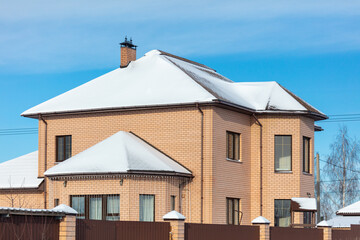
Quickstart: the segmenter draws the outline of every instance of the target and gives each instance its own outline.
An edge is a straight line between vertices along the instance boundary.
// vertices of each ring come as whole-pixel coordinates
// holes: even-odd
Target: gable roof
[[[336,212],[337,215],[351,215],[360,216],[360,201],[356,202],[341,209]]]
[[[22,116],[35,117],[39,114],[48,114],[89,111],[107,110],[125,108],[146,107],[219,102],[231,104],[250,112],[293,112],[317,115],[320,119],[328,117],[277,83],[273,82],[234,82],[219,74],[214,70],[204,65],[158,50],[152,50],[137,60],[132,62],[125,68],[119,68],[38,105],[22,113]]]
[[[138,137],[133,134],[128,132],[120,131],[97,144],[74,156],[45,171],[45,176],[57,176],[107,174],[127,174],[136,173],[156,175],[158,174],[165,175],[178,175],[191,177],[192,173],[187,169],[169,157]]]
[[[38,178],[38,151],[33,152],[8,161],[0,163],[0,189],[31,189],[38,188],[43,181],[43,178]]]

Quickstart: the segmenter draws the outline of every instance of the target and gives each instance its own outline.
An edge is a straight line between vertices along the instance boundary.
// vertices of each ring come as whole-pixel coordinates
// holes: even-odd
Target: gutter
[[[263,126],[255,115],[254,113],[253,115],[252,115],[256,122],[260,127],[260,216],[263,216],[263,146],[262,142],[263,134]]]
[[[204,157],[203,151],[204,141],[204,114],[202,110],[199,105],[200,104],[196,104],[196,106],[201,115],[201,223],[203,223],[203,211],[204,199],[203,180],[203,175]]]
[[[44,152],[45,150],[44,157],[44,174],[47,169],[47,128],[48,124],[44,118],[43,118],[41,114],[39,114],[39,120],[43,120],[42,121],[45,125],[45,143]],[[47,202],[47,195],[46,184],[46,180],[44,177],[44,183],[43,181],[44,187],[44,207],[46,210]]]

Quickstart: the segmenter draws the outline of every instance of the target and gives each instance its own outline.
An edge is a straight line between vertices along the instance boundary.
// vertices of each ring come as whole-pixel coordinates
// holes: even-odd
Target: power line
[[[320,161],[321,161],[334,166],[339,168],[348,170],[353,172],[360,173],[360,171],[355,170],[340,166],[329,162],[325,160],[320,159]]]
[[[340,116],[360,116],[360,113],[353,113],[351,114],[337,114],[327,115],[330,116],[335,116],[333,117]]]
[[[37,128],[9,128],[7,129],[0,129],[0,136],[20,135],[33,134],[37,134],[38,132]]]

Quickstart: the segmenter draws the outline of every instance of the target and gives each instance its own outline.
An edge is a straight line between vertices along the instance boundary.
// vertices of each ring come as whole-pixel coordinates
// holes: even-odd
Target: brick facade
[[[119,184],[120,177],[114,178],[69,178],[65,188],[63,179],[47,180],[46,190],[48,201],[46,208],[53,208],[55,198],[59,199],[59,203],[70,205],[70,195],[113,194],[120,194],[120,220],[139,220],[139,194],[155,194],[155,221],[161,221],[161,217],[170,211],[170,195],[176,195],[176,210],[179,210],[179,198],[182,203],[181,211],[186,217],[186,221],[199,223],[201,219],[201,113],[196,106],[177,108],[100,113],[76,114],[57,116],[43,116],[48,123],[47,132],[47,170],[55,165],[55,140],[57,135],[72,135],[72,155],[76,155],[119,131],[131,131],[185,166],[192,171],[194,178],[185,182],[179,191],[179,183],[183,179],[154,177],[143,178],[129,177],[124,178],[123,185]],[[203,223],[226,224],[226,197],[239,198],[243,217],[242,224],[250,224],[250,221],[260,215],[260,129],[252,116],[214,106],[201,106],[204,116],[204,162],[203,177]],[[293,197],[306,197],[308,192],[314,197],[313,161],[311,161],[311,174],[302,174],[302,136],[311,137],[311,159],[313,159],[314,123],[313,119],[297,116],[275,115],[257,115],[263,127],[263,211],[262,215],[274,223],[274,199],[289,199]],[[274,173],[274,136],[278,134],[292,135],[292,173]],[[240,133],[240,162],[226,160],[226,131],[230,131]],[[43,177],[45,169],[45,125],[40,119],[39,124],[39,177]],[[300,221],[299,215],[296,221]]]

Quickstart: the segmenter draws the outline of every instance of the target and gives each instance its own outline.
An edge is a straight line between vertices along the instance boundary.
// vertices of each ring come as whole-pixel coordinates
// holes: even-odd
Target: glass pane
[[[120,216],[108,216],[107,215],[106,220],[111,221],[119,221],[120,220]]]
[[[56,138],[57,140],[57,160],[59,161],[63,161],[64,159],[64,138],[62,137],[58,137]]]
[[[280,171],[290,171],[291,169],[291,136],[275,136],[275,143],[276,141],[275,148],[275,170]]]
[[[119,214],[120,212],[120,196],[108,196],[107,199],[107,215],[115,214]]]
[[[239,156],[240,148],[239,150],[240,146],[240,135],[238,134],[233,135],[235,136],[234,145],[234,154],[235,154],[234,158],[235,160],[239,160],[240,159]]]
[[[85,211],[85,197],[83,196],[77,196],[79,197],[73,196],[72,198],[72,202],[71,204],[72,208],[76,210],[77,211],[79,215],[84,215]],[[78,218],[84,218],[84,216],[82,217],[78,216]]]
[[[234,199],[234,223],[235,225],[239,225],[239,199]]]
[[[275,145],[282,145],[282,136],[275,136]]]
[[[139,202],[139,220],[142,221],[154,221],[154,195],[140,195]]]
[[[171,211],[175,210],[175,202],[176,196],[171,196]]]
[[[291,145],[291,136],[282,136],[284,146],[285,145]]]
[[[67,159],[71,157],[72,144],[72,140],[71,136],[66,136],[65,139],[65,159]]]
[[[226,134],[228,135],[228,145],[227,143],[228,149],[228,156],[226,156],[230,159],[233,159],[234,158],[233,151],[233,146],[234,142],[233,135],[230,133]]]
[[[100,220],[102,219],[102,198],[100,197],[91,197],[89,203],[89,219]]]
[[[288,227],[290,224],[291,217],[290,210],[290,205],[291,201],[289,200],[275,200],[275,226],[286,227]]]
[[[233,224],[233,203],[232,199],[227,199],[228,203],[227,202],[228,210],[228,224]]]
[[[309,164],[310,160],[309,155],[309,144],[310,142],[308,138],[304,138],[304,144],[303,142],[304,152],[304,164],[303,162],[304,166],[304,172],[309,172]]]

